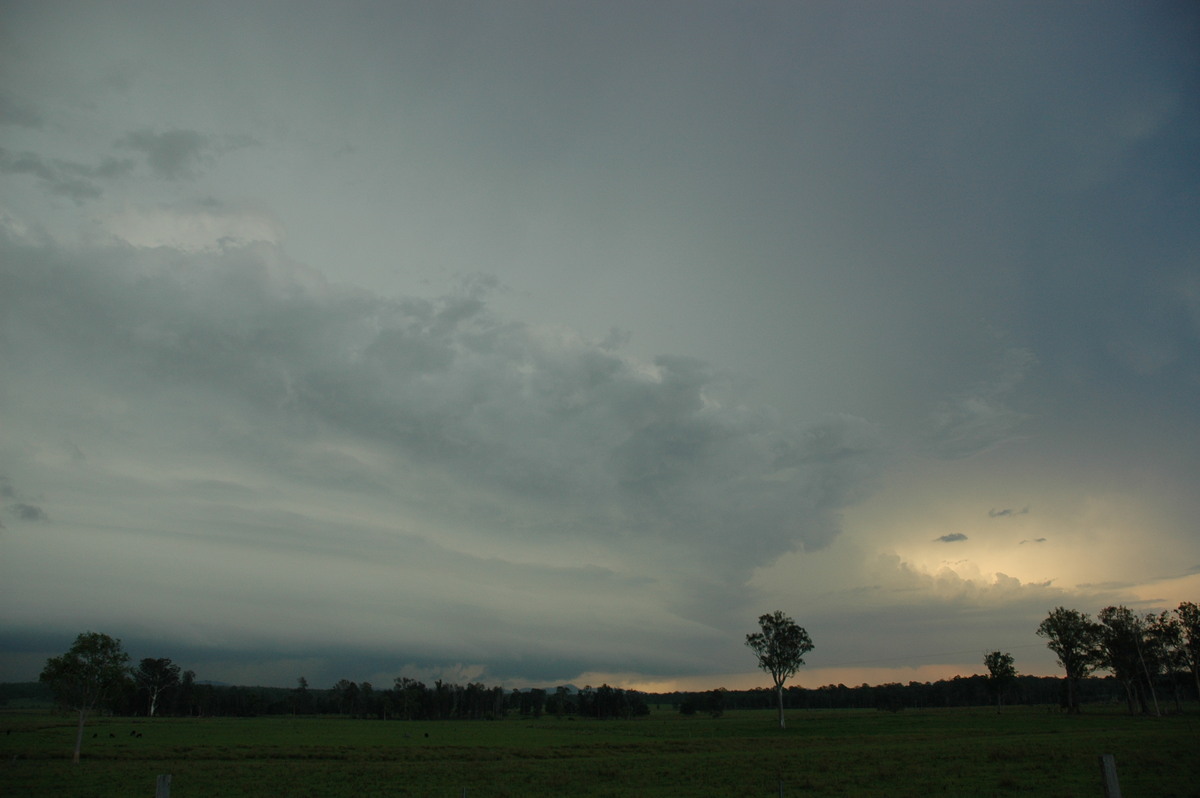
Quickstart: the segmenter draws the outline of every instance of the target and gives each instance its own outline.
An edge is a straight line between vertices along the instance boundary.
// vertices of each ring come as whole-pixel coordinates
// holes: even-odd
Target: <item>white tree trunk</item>
[[[85,708],[80,708],[76,740],[73,757],[73,764],[79,764],[81,757],[81,749],[85,722],[87,711]]]

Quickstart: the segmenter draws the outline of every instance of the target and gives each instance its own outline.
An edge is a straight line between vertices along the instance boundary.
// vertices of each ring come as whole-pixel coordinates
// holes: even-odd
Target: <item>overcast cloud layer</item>
[[[1055,671],[1033,629],[1053,606],[1161,608],[1200,598],[1200,225],[1199,14],[1193,4],[683,3],[189,4],[5,3],[0,48],[0,679],[27,680],[85,628],[122,637],[134,656],[169,656],[208,680],[282,685],[415,676],[496,683],[742,686],[763,683],[742,641],[760,613],[782,608],[808,628],[816,644],[803,684],[919,679],[980,671],[985,650],[1012,650],[1022,672]]]

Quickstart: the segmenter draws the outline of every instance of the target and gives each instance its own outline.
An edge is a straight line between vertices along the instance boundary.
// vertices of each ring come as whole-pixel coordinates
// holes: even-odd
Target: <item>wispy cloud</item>
[[[10,125],[28,128],[40,128],[44,123],[43,116],[34,104],[21,99],[9,93],[0,91],[0,125]]]
[[[195,177],[202,166],[211,164],[216,156],[227,152],[256,144],[255,140],[247,136],[212,136],[192,130],[180,129],[169,130],[159,133],[149,129],[129,132],[115,143],[117,147],[136,150],[145,156],[147,164],[156,176],[165,180],[183,180]]]
[[[6,477],[0,477],[0,499],[7,500],[11,502],[3,508],[11,516],[22,521],[49,521],[48,516],[41,507],[32,503],[27,499],[21,496]]]
[[[962,533],[950,533],[941,536],[935,539],[935,542],[951,543],[964,541],[968,539],[968,536]]]
[[[1009,398],[1037,363],[1037,358],[1030,350],[1023,348],[1007,348],[993,365],[993,374],[970,390],[942,402],[932,416],[930,445],[939,456],[953,458],[970,456],[985,450],[1011,437],[1021,422],[1026,419],[1026,414],[1012,408],[1008,403]]]
[[[1018,510],[1010,508],[998,509],[990,509],[987,515],[991,518],[1008,518],[1028,514],[1031,509],[1027,506]]]
[[[0,147],[0,173],[11,174],[26,174],[34,176],[52,193],[69,197],[78,202],[96,199],[104,193],[98,181],[121,177],[131,173],[134,163],[129,159],[106,158],[96,167],[72,161],[54,158],[46,158],[31,152],[13,153]]]
[[[15,503],[9,508],[13,515],[19,519],[25,521],[47,521],[48,518],[44,510],[35,505],[24,503]]]

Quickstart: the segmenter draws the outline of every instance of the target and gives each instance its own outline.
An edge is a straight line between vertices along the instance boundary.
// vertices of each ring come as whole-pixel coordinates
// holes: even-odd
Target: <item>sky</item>
[[[343,2],[1,2],[0,16],[0,681],[27,681],[87,629],[119,637],[132,657],[170,657],[202,679],[242,684],[329,686],[341,678],[387,686],[398,676],[515,687],[602,684],[652,690],[770,686],[744,642],[762,614],[782,609],[815,641],[797,685],[925,680],[983,672],[986,651],[1011,651],[1021,673],[1059,672],[1035,628],[1052,608],[1164,610],[1200,595],[1200,6],[1186,2]]]

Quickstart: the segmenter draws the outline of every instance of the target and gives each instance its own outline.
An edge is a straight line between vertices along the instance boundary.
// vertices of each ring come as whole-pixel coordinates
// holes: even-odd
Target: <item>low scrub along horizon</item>
[[[326,717],[192,718],[99,718],[90,723],[82,764],[70,764],[75,718],[39,710],[0,710],[0,791],[13,795],[71,795],[104,798],[151,793],[157,774],[171,774],[174,798],[237,798],[270,794],[325,796],[540,796],[776,796],[781,785],[792,794],[853,796],[1012,795],[1074,796],[1102,794],[1097,757],[1115,754],[1122,787],[1129,795],[1196,796],[1200,767],[1194,748],[1200,736],[1200,715],[1192,704],[1187,713],[1158,718],[1129,716],[1116,707],[1095,708],[1081,716],[1068,716],[1044,707],[917,709],[894,713],[871,710],[790,710],[786,730],[774,723],[774,710],[734,710],[719,718],[663,710],[632,720],[511,718],[489,722],[441,721],[376,722]]]

